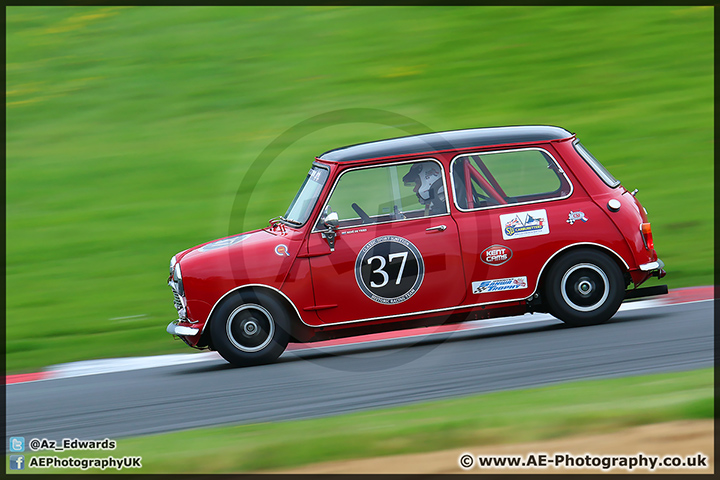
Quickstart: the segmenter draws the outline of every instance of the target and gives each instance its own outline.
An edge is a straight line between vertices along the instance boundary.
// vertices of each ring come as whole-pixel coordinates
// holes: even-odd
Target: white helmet
[[[417,195],[421,203],[425,203],[431,199],[431,189],[433,184],[441,178],[441,172],[437,165],[432,162],[415,163],[403,178],[404,185],[409,186],[416,184],[413,190]]]

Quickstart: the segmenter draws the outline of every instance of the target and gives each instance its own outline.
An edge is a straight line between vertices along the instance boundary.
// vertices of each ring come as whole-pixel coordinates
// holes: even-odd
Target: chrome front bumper
[[[193,336],[199,333],[200,331],[199,329],[185,326],[181,326],[177,324],[178,320],[177,320],[170,323],[167,327],[166,331],[172,335]]]

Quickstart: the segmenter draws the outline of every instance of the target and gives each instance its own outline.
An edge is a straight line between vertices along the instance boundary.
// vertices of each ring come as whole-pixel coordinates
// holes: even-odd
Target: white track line
[[[31,381],[40,381],[143,369],[220,360],[220,355],[216,352],[201,352],[197,353],[160,355],[154,356],[115,358],[83,361],[54,365],[43,369],[50,374],[45,378]],[[411,336],[416,337],[437,335],[458,332],[466,332],[470,330],[503,327],[514,325],[537,323],[555,319],[552,315],[542,313],[537,314],[471,321],[460,324],[466,326],[453,331],[430,332]],[[619,312],[625,311],[672,306],[676,305],[712,301],[713,299],[700,300],[669,304],[657,299],[651,299],[624,303],[620,306]],[[361,343],[372,343],[393,340],[407,337],[392,337],[390,338],[324,346],[315,348],[330,348]]]

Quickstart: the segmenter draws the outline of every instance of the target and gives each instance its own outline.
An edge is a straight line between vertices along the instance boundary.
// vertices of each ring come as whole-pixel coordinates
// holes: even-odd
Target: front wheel
[[[613,260],[603,253],[588,249],[580,249],[568,253],[561,257],[549,270],[545,287],[545,296],[550,313],[567,324],[575,326],[600,324],[610,319],[618,310],[625,296],[625,285],[621,269]]]
[[[284,308],[270,296],[263,292],[244,292],[233,294],[225,300],[213,315],[210,325],[210,332],[214,347],[226,361],[236,366],[248,366],[273,362],[284,352],[289,340],[289,318]]]

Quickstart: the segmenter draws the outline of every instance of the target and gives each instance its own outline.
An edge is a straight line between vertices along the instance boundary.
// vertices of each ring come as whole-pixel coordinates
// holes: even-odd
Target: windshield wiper
[[[300,226],[304,223],[295,220],[284,218],[286,217],[280,216],[276,218],[278,218],[282,221],[289,224],[299,226]]]

